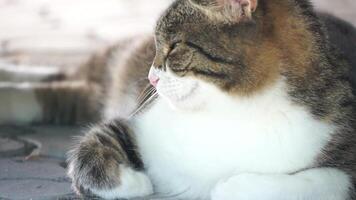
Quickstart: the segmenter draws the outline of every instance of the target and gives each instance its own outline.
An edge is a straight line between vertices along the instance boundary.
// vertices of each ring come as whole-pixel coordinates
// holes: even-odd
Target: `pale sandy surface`
[[[111,44],[121,38],[133,35],[152,31],[155,20],[170,1],[166,0],[0,0],[0,60],[6,60],[16,63],[53,65],[75,67],[97,49]],[[65,175],[65,153],[69,147],[73,136],[79,133],[80,128],[72,127],[0,127],[0,199],[72,199],[73,195],[70,189],[70,182]],[[317,8],[335,14],[356,25],[356,0],[315,0]],[[24,161],[24,157],[39,146],[41,150],[41,156],[34,160]]]

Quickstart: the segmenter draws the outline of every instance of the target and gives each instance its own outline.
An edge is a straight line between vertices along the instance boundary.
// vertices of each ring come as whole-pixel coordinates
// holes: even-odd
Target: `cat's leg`
[[[347,174],[340,170],[331,168],[316,168],[297,173],[292,175],[286,175],[278,174],[274,175],[258,174],[242,174],[234,176],[224,181],[219,182],[213,190],[211,194],[212,200],[349,200],[352,189],[351,179]]]
[[[153,187],[148,177],[143,170],[143,164],[138,153],[133,135],[124,121],[117,120],[112,122],[99,125],[91,129],[85,136],[81,137],[75,147],[70,153],[68,161],[68,174],[71,178],[73,182],[73,186],[76,191],[80,193],[84,190],[88,190],[92,193],[103,198],[109,199],[122,198],[129,198],[146,196],[153,193]]]
[[[36,83],[0,83],[0,124],[20,124],[20,125],[33,123],[56,124],[67,124],[67,125],[86,122],[96,118],[99,108],[98,97],[97,98],[95,88],[85,82],[79,81],[64,81],[62,82]]]

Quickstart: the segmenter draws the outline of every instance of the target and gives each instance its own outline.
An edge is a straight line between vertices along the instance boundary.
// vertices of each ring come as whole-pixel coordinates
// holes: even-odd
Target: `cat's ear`
[[[206,13],[211,17],[211,16],[216,18],[219,19],[227,20],[231,22],[239,22],[239,21],[252,19],[252,15],[256,10],[258,6],[258,0],[190,0],[196,3],[200,4],[199,8],[204,8]]]
[[[218,5],[219,5],[227,7],[231,7],[232,9],[241,10],[245,12],[247,13],[245,14],[250,14],[254,12],[257,8],[258,2],[258,0],[216,0]]]

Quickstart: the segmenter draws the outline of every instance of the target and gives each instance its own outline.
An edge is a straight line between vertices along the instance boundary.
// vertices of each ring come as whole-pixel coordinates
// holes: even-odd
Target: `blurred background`
[[[0,0],[0,59],[19,64],[23,63],[28,64],[54,65],[65,66],[75,66],[83,61],[93,52],[100,48],[111,44],[121,38],[145,32],[151,32],[156,19],[164,8],[172,1],[170,0],[69,0]],[[331,13],[340,17],[356,25],[356,16],[355,12],[356,4],[356,0],[313,0],[317,9]]]
[[[145,32],[150,32],[153,28],[155,20],[163,9],[169,4],[169,0],[72,0],[0,0],[0,56],[4,59],[16,63],[30,63],[48,65],[74,65],[87,58],[88,55],[99,48],[111,44],[121,38]]]
[[[75,65],[79,63],[94,51],[101,47],[104,47],[121,38],[144,32],[148,32],[152,30],[155,21],[161,12],[172,0],[61,0],[0,0],[0,56],[3,60],[7,60],[16,63],[30,63],[48,65]],[[356,0],[313,0],[317,9],[334,14],[356,25]]]
[[[155,21],[162,11],[167,7],[171,0],[0,0],[0,68],[15,65],[23,65],[71,67],[78,66],[89,58],[91,54],[99,49],[104,48],[123,38],[130,36],[153,31]],[[70,182],[65,175],[65,153],[69,147],[72,136],[80,133],[81,127],[31,127],[1,126],[0,131],[0,199],[75,199],[70,189]],[[312,0],[318,10],[333,14],[356,25],[356,0]],[[30,155],[36,155],[37,159],[25,159]]]

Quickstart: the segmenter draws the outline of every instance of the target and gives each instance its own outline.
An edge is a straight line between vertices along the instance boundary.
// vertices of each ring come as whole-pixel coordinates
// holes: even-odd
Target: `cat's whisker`
[[[151,87],[141,95],[138,99],[139,102],[143,101],[146,97],[147,99],[147,96],[151,94],[155,89],[156,88]]]
[[[144,92],[145,93],[141,95],[138,99],[138,104],[139,106],[143,104],[152,94],[156,92],[155,89],[156,88],[149,88],[148,90]]]
[[[155,88],[149,85],[149,86],[146,87],[144,91],[143,91],[138,99],[138,106],[136,110],[128,117],[131,118],[134,116],[152,100],[158,96],[158,94]]]
[[[149,102],[158,96],[158,93],[154,93],[151,97],[146,100],[148,101],[146,101],[142,104],[141,105],[141,106],[136,109],[135,112],[134,112],[128,117],[131,118],[137,114],[137,113],[141,111],[141,109],[145,107]]]
[[[138,96],[137,101],[139,102],[139,106],[147,97],[148,96],[151,94],[154,89],[154,88],[149,85],[141,92],[142,93]]]
[[[151,85],[147,85],[143,90],[138,98],[138,99],[143,98],[141,97],[147,94],[147,93],[154,89]]]

